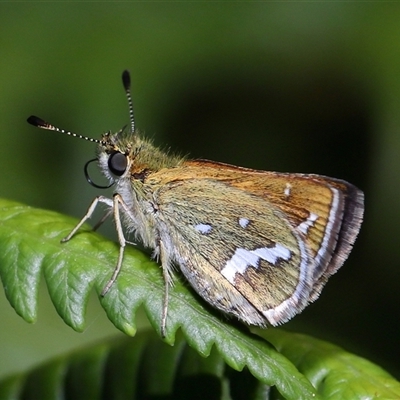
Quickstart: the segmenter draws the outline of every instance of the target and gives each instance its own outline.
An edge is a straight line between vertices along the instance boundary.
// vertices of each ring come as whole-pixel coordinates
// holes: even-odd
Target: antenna
[[[122,78],[123,84],[128,102],[130,120],[131,124],[131,131],[133,135],[135,128],[134,113],[133,108],[133,104],[130,90],[131,86],[130,74],[128,70],[124,70],[122,74]]]
[[[35,116],[30,116],[27,120],[28,123],[36,127],[47,130],[56,131],[56,132],[64,134],[86,140],[90,142],[102,144],[103,142],[97,139],[90,138],[85,136],[61,129],[53,125],[48,123],[41,119]]]
[[[28,123],[34,126],[42,129],[49,130],[75,137],[89,141],[94,143],[105,144],[102,140],[95,139],[68,131],[57,127],[35,116],[30,116],[27,120]],[[123,84],[128,102],[130,120],[131,124],[131,130],[134,134],[135,127],[133,105],[130,88],[131,85],[130,74],[128,70],[124,70],[122,74],[122,78]]]

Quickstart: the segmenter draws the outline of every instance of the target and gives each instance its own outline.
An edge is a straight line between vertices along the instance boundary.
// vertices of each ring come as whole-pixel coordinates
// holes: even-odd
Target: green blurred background
[[[128,112],[120,78],[123,69],[130,69],[137,125],[161,145],[167,145],[182,153],[264,170],[317,173],[345,179],[365,190],[366,201],[365,223],[348,262],[330,281],[319,300],[284,327],[330,340],[381,365],[400,378],[399,354],[400,248],[399,176],[400,164],[400,5],[395,3],[324,3],[200,2],[28,3],[0,4],[0,30],[1,196],[80,217],[93,197],[102,192],[85,183],[82,166],[95,152],[92,144],[36,129],[26,123],[27,116],[35,114],[63,128],[94,137],[109,129],[116,130],[128,123]],[[34,325],[27,324],[14,313],[1,290],[0,377],[36,364],[51,356],[117,333],[93,297],[90,304],[87,331],[76,334],[56,315],[43,283],[38,322]]]

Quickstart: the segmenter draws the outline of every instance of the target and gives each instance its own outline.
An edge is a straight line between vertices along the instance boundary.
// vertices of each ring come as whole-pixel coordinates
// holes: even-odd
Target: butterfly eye
[[[110,155],[110,156],[108,160],[108,166],[110,170],[114,175],[119,176],[123,175],[127,167],[127,159],[126,155],[119,152],[115,152]]]

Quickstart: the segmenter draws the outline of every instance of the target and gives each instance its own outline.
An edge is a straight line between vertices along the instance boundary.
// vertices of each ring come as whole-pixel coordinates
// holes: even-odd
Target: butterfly
[[[200,159],[194,160],[166,153],[155,146],[135,128],[130,86],[129,71],[123,71],[122,79],[128,100],[131,125],[129,132],[122,130],[116,133],[107,132],[97,140],[60,129],[34,116],[28,118],[29,123],[40,128],[67,134],[97,143],[97,158],[86,163],[85,172],[88,182],[97,187],[104,187],[93,183],[88,172],[88,164],[96,160],[102,172],[114,188],[113,198],[99,196],[94,199],[85,215],[63,242],[69,241],[92,215],[98,204],[102,203],[109,207],[108,215],[113,216],[120,245],[119,255],[113,275],[102,292],[103,297],[108,292],[117,278],[123,264],[124,249],[127,243],[125,232],[134,233],[146,247],[153,249],[153,257],[160,261],[165,283],[165,292],[160,332],[165,336],[168,310],[168,290],[174,279],[174,265],[178,267],[195,291],[212,306],[249,324],[263,327],[279,325],[289,320],[317,298],[326,282],[342,265],[349,255],[361,227],[364,209],[364,195],[358,188],[343,180],[312,174],[267,172]]]

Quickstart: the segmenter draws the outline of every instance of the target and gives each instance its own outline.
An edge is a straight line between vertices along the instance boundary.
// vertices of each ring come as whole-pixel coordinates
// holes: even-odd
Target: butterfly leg
[[[159,238],[158,245],[160,253],[160,259],[163,273],[164,285],[164,293],[162,314],[161,325],[161,336],[164,338],[166,335],[166,326],[168,310],[169,296],[169,287],[172,282],[170,271],[170,265],[171,263],[169,254],[167,248],[163,242]]]
[[[127,242],[125,238],[122,226],[120,215],[120,205],[126,211],[127,207],[121,196],[118,194],[113,195],[113,211],[115,226],[117,232],[118,240],[120,245],[118,258],[117,263],[111,278],[109,280],[100,295],[104,297],[116,280],[121,269],[122,265],[125,247]]]
[[[92,229],[93,231],[97,231],[97,230],[112,214],[112,208],[108,209],[110,210],[107,210],[100,220],[94,225]]]
[[[111,207],[113,206],[113,200],[103,196],[98,196],[93,200],[88,209],[86,213],[79,222],[74,228],[66,237],[61,240],[61,244],[69,241],[77,232],[88,219],[90,219],[97,206],[99,202],[103,203]],[[104,216],[101,221],[103,221],[101,223],[105,220]],[[96,224],[96,228],[97,228],[99,224],[100,223]]]

